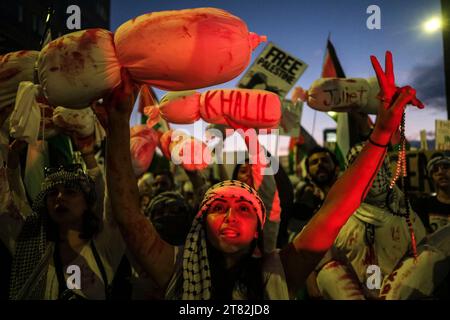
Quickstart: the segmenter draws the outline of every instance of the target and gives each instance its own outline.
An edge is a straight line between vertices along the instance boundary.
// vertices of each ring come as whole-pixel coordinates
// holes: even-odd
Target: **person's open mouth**
[[[220,235],[221,235],[228,238],[235,238],[239,236],[239,232],[237,230],[230,228],[226,228],[222,230],[221,229]]]

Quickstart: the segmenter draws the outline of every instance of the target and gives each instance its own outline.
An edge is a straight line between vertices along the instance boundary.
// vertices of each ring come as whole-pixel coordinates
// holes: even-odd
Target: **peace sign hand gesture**
[[[380,88],[379,98],[382,102],[379,109],[374,132],[371,136],[376,136],[377,142],[382,145],[386,145],[389,143],[391,135],[398,129],[405,108],[407,104],[413,104],[421,109],[425,107],[422,102],[417,98],[415,89],[409,86],[398,88],[395,84],[395,77],[393,69],[393,61],[391,52],[387,50],[385,61],[385,71],[383,71],[376,57],[371,56],[371,61],[377,77]]]

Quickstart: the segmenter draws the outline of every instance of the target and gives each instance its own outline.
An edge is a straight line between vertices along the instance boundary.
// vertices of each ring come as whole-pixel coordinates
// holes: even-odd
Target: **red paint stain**
[[[81,50],[90,50],[92,46],[92,45],[97,43],[98,36],[97,33],[101,30],[97,28],[95,29],[89,29],[85,31],[79,39],[78,42],[78,48]]]
[[[61,37],[51,42],[47,45],[47,50],[56,49],[56,50],[60,50],[66,47],[66,45],[64,43],[64,38]]]
[[[39,103],[40,103],[44,104],[49,105],[49,103],[47,99],[43,96],[39,96],[35,98],[37,99],[35,100]]]
[[[369,246],[366,251],[365,256],[363,260],[363,263],[366,265],[371,265],[376,263],[376,258],[374,248],[371,246]]]
[[[381,294],[384,295],[388,293],[391,289],[391,285],[389,284],[387,284],[387,285],[383,287]]]
[[[9,53],[3,56],[0,56],[0,67],[1,67],[8,62],[11,57],[15,55],[15,53]]]
[[[183,26],[183,30],[185,34],[188,34],[186,35],[190,38],[192,38],[192,36],[189,32],[188,28],[185,26]]]
[[[21,57],[25,55],[30,51],[26,50],[22,50],[18,52],[17,53],[17,57]]]
[[[66,76],[72,76],[81,74],[83,72],[85,65],[85,61],[82,54],[76,51],[71,53],[71,55],[67,55],[61,56],[62,60],[60,64],[60,72],[64,74]]]
[[[336,268],[342,265],[341,264],[341,263],[337,261],[333,261],[329,263],[323,268],[325,269],[329,269]]]
[[[20,69],[16,68],[9,68],[11,69],[7,69],[1,72],[0,73],[0,82],[5,82],[11,79],[15,76],[20,73]]]
[[[398,271],[397,271],[393,272],[393,273],[389,275],[387,279],[392,282],[398,273]]]
[[[337,279],[340,281],[345,280],[349,280],[353,282],[354,282],[354,280],[352,276],[348,274],[345,274],[341,276]]]
[[[79,61],[83,61],[84,64],[84,60],[82,54],[80,52],[74,51],[76,52],[72,52],[72,55],[74,59]]]

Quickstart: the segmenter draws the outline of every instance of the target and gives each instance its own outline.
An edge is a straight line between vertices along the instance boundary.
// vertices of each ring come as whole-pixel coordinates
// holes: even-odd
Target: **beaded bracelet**
[[[368,141],[375,146],[382,148],[387,148],[389,144],[384,145],[377,143],[372,140],[370,136],[369,135]]]

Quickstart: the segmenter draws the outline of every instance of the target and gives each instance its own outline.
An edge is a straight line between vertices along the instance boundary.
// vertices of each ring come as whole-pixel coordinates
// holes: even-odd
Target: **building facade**
[[[0,55],[10,52],[21,50],[40,50],[47,27],[51,30],[51,35],[53,39],[65,34],[76,31],[78,29],[69,29],[67,22],[75,11],[79,13],[80,29],[93,28],[100,28],[109,29],[110,25],[110,0],[38,0],[2,0],[0,3]],[[46,23],[47,13],[51,11],[51,18],[49,23]],[[73,12],[69,7],[73,5],[77,6]]]

